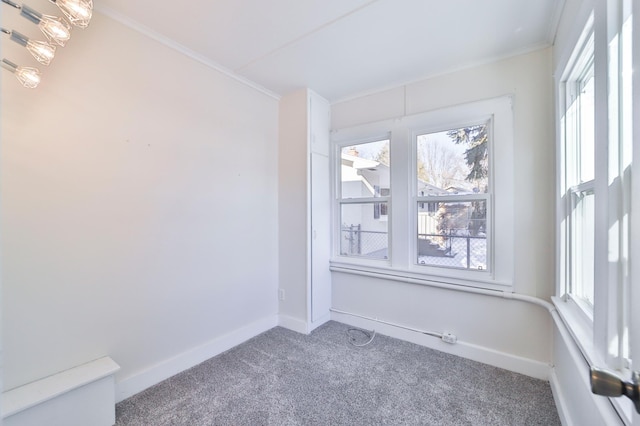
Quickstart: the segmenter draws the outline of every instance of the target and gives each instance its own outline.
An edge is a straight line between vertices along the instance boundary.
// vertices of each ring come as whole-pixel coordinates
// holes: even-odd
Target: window
[[[566,204],[567,224],[565,239],[565,246],[567,247],[565,277],[567,291],[584,310],[587,314],[592,315],[594,296],[594,268],[595,218],[594,190],[595,186],[595,114],[594,81],[594,40],[592,32],[580,50],[579,56],[569,71],[568,77],[564,84],[565,96],[565,112],[561,120],[564,131],[563,146],[564,153],[563,174],[565,184],[562,190]]]
[[[390,193],[389,139],[351,145],[340,149],[340,216],[340,255],[345,256],[373,259],[385,259],[389,258],[388,230],[387,219]]]
[[[490,122],[489,122],[432,133],[417,135],[415,148],[416,154],[417,252],[417,265],[483,270],[487,270],[488,250],[487,239],[488,211],[490,196],[489,171],[489,136]]]
[[[558,297],[553,300],[589,365],[618,370],[623,377],[630,374],[633,336],[640,337],[640,328],[631,329],[631,247],[630,232],[631,204],[638,191],[631,191],[634,141],[633,136],[633,100],[632,43],[632,2],[628,0],[609,0],[597,4],[576,44],[573,53],[557,72],[558,116],[560,140],[558,151],[560,169],[558,177],[558,244],[559,248]],[[613,398],[611,402],[621,416],[628,422],[634,409],[629,399]]]
[[[513,183],[513,115],[511,97],[502,97],[366,125],[333,131],[334,161],[334,247],[332,266],[358,271],[487,288],[501,288],[512,285],[514,252]]]

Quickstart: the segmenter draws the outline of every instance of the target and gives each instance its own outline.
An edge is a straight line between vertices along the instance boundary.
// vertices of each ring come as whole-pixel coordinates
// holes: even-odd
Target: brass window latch
[[[632,373],[631,381],[628,382],[621,379],[613,372],[595,367],[591,367],[590,380],[592,393],[603,396],[612,397],[627,396],[634,404],[637,412],[640,413],[640,372],[636,371]]]

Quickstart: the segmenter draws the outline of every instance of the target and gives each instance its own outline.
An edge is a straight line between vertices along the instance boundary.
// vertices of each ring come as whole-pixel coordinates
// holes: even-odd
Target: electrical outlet
[[[280,301],[285,301],[285,290],[281,288],[278,291],[278,297]]]
[[[451,344],[455,344],[457,340],[457,338],[454,334],[450,333],[443,333],[442,336],[442,340],[447,343]]]

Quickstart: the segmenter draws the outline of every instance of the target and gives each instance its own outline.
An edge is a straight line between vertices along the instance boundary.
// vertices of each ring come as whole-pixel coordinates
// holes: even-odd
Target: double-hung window
[[[638,371],[638,365],[632,365],[632,348],[640,348],[640,321],[633,322],[634,314],[630,303],[633,293],[631,259],[638,259],[638,252],[632,252],[633,242],[630,237],[634,225],[630,220],[638,215],[631,208],[632,203],[638,203],[638,190],[631,191],[632,179],[637,179],[633,158],[638,158],[638,128],[634,129],[633,93],[639,90],[633,85],[634,75],[632,63],[639,50],[633,44],[632,0],[609,0],[597,3],[571,55],[558,71],[558,113],[560,143],[558,147],[559,168],[558,181],[558,297],[553,300],[589,365],[618,370],[621,376],[629,375],[631,368]],[[623,419],[630,421],[633,408],[628,399],[618,398],[611,401]]]
[[[388,215],[390,196],[390,172],[389,139],[380,139],[371,141],[355,143],[340,148],[339,165],[338,169],[340,178],[338,187],[339,195],[339,252],[341,256],[368,259],[389,259],[389,251]]]
[[[587,315],[592,316],[594,297],[595,194],[595,137],[594,56],[593,33],[590,33],[582,46],[564,84],[565,100],[564,98],[565,112],[561,120],[563,131],[563,182],[564,207],[566,215],[566,227],[564,245],[566,249],[566,257],[565,282],[567,294],[582,308]]]
[[[416,134],[414,138],[416,159],[415,170],[415,212],[417,221],[416,260],[418,265],[446,268],[485,270],[490,266],[487,239],[491,218],[490,156],[491,120],[443,131]]]
[[[334,172],[334,248],[331,266],[348,270],[421,280],[490,288],[504,288],[513,284],[514,241],[513,194],[514,189],[513,158],[513,114],[511,97],[502,97],[350,128],[334,130],[332,139]]]

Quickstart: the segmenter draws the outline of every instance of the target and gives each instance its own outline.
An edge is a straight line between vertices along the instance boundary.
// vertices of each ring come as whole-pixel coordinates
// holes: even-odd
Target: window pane
[[[481,270],[487,270],[487,239],[486,235],[487,215],[487,205],[485,200],[468,202],[418,202],[417,206],[418,218],[417,241],[417,264],[422,265]]]
[[[573,257],[572,262],[571,293],[593,306],[594,296],[594,255],[595,233],[595,222],[594,217],[595,211],[593,191],[586,191],[573,194],[575,206],[572,217],[571,225],[572,245],[572,253]]]
[[[380,203],[341,204],[341,213],[340,254],[346,256],[355,256],[376,259],[388,259],[388,221],[382,217],[385,217],[388,205],[385,201]]]
[[[389,140],[383,140],[374,142],[359,144],[341,148],[341,191],[342,198],[352,198],[373,197],[380,196],[384,193],[389,196],[390,186],[390,169]]]
[[[485,193],[489,191],[489,183],[488,128],[487,123],[440,132],[420,135],[417,138],[417,196],[430,196],[452,194]]]
[[[580,182],[586,182],[594,179],[595,174],[595,163],[594,158],[595,150],[594,127],[595,116],[594,103],[594,88],[593,65],[591,65],[587,76],[584,80],[580,82],[581,90],[579,98],[580,100],[580,115],[579,120],[580,132],[579,136],[580,168]]]

